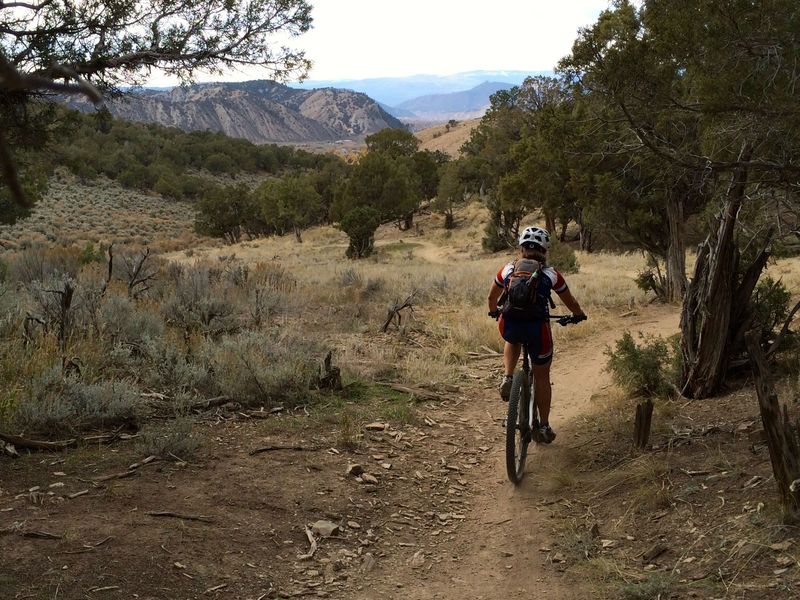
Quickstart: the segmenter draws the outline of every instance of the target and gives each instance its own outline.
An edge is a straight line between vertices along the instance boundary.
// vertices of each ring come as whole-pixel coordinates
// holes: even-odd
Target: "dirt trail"
[[[570,343],[568,349],[558,353],[553,366],[554,397],[552,422],[560,437],[553,446],[531,447],[527,465],[528,475],[517,489],[506,480],[503,446],[504,432],[499,425],[504,415],[505,406],[498,401],[493,387],[480,392],[467,404],[464,414],[478,432],[487,436],[483,442],[492,448],[484,464],[482,488],[480,482],[467,520],[444,554],[450,554],[450,561],[442,561],[432,567],[413,569],[403,562],[384,569],[378,578],[379,586],[364,590],[357,599],[385,598],[462,600],[536,598],[539,590],[545,590],[549,599],[590,597],[588,590],[581,592],[579,584],[561,577],[554,569],[544,567],[550,553],[546,547],[551,540],[546,524],[547,508],[541,505],[543,482],[536,477],[537,464],[546,463],[551,470],[560,463],[567,448],[575,445],[569,422],[591,410],[591,396],[609,385],[609,375],[603,371],[606,360],[602,350],[618,339],[624,329],[659,335],[671,335],[678,330],[678,314],[674,308],[649,308],[643,315],[624,320],[590,338]]]

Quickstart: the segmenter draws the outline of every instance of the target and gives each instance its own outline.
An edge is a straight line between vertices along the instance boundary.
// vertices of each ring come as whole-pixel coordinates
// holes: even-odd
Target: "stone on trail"
[[[365,483],[376,485],[379,483],[377,478],[375,476],[368,473],[364,473],[361,477],[362,481]]]
[[[331,537],[339,532],[339,526],[331,521],[323,520],[319,520],[313,524],[311,528],[313,532],[322,537],[327,538]]]
[[[773,551],[787,551],[793,544],[792,540],[788,540],[778,543],[774,543],[769,546]]]
[[[365,428],[368,431],[383,431],[387,429],[387,424],[379,422],[374,422],[366,425]]]
[[[367,552],[364,556],[361,568],[364,573],[372,571],[376,566],[377,562],[371,552]]]
[[[410,566],[413,568],[418,568],[423,566],[425,562],[424,554],[422,550],[418,550],[412,557],[410,560]]]
[[[362,466],[358,464],[349,464],[346,470],[346,474],[350,476],[357,477],[363,474],[364,470]]]
[[[347,522],[347,526],[352,529],[356,530],[361,529],[361,525],[357,522],[352,520],[348,521]]]

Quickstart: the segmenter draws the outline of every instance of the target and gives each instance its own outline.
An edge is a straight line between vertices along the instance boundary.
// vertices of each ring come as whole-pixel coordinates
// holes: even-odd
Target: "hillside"
[[[439,120],[480,118],[489,105],[490,96],[498,91],[511,88],[511,84],[500,82],[484,82],[479,85],[467,90],[442,94],[435,94],[418,97],[402,103],[395,108],[400,111],[411,112],[417,118],[425,120]],[[407,115],[394,111],[395,116],[402,117]]]
[[[452,157],[456,157],[460,156],[460,149],[469,138],[473,130],[480,122],[479,118],[456,122],[456,126],[438,125],[424,129],[416,133],[417,138],[421,141],[420,149],[434,151],[438,150],[447,154]]]
[[[767,450],[757,437],[757,409],[751,388],[743,387],[718,400],[658,403],[651,451],[634,451],[628,442],[635,399],[624,398],[611,381],[602,351],[626,330],[668,336],[677,329],[677,307],[650,304],[631,278],[644,262],[638,255],[580,254],[581,272],[569,276],[570,286],[591,313],[590,322],[555,332],[557,352],[553,372],[558,439],[552,446],[532,447],[525,481],[517,488],[504,480],[504,404],[495,397],[502,366],[497,325],[476,307],[476,298],[505,256],[481,253],[479,239],[488,214],[475,203],[457,211],[458,228],[445,235],[440,214],[422,215],[416,234],[384,225],[377,234],[378,261],[342,262],[346,236],[331,226],[313,228],[300,245],[291,236],[252,240],[221,248],[182,249],[163,257],[173,264],[159,268],[158,296],[139,301],[127,300],[124,281],[114,280],[98,314],[101,335],[71,347],[86,367],[134,373],[119,381],[120,389],[138,391],[121,397],[137,406],[140,430],[50,454],[20,449],[20,458],[0,457],[0,527],[14,544],[15,557],[2,572],[4,596],[82,598],[86,589],[152,598],[328,597],[346,600],[455,598],[531,598],[533,591],[546,588],[551,599],[742,598],[797,598],[796,530],[779,526]],[[200,300],[205,306],[222,296],[241,312],[245,333],[186,337],[192,353],[168,354],[175,370],[164,367],[163,341],[178,334],[174,319]],[[276,389],[276,374],[286,374],[282,385],[291,391],[308,355],[320,363],[330,349],[343,376],[344,390],[305,390],[294,400]],[[412,281],[418,291],[414,314],[381,333],[386,305],[409,294]],[[14,362],[41,389],[42,349],[37,346],[38,362]],[[252,323],[257,290],[272,303],[258,324]],[[209,402],[195,395],[218,380],[225,394]],[[780,261],[777,274],[796,283],[797,261]],[[98,277],[105,264],[85,266],[83,278]],[[172,384],[191,381],[192,397]],[[175,405],[186,413],[177,422],[169,415]],[[303,340],[293,333],[308,323]],[[265,401],[259,387],[272,386]],[[11,274],[25,272],[18,261]]]
[[[501,82],[513,85],[520,85],[528,76],[543,75],[553,76],[552,71],[477,70],[444,76],[423,74],[404,77],[387,77],[360,79],[308,80],[301,83],[292,83],[292,87],[309,90],[314,88],[329,87],[348,89],[365,93],[376,100],[389,106],[397,106],[405,102],[421,96],[458,92],[472,88],[488,81]]]
[[[256,143],[283,143],[330,142],[363,137],[387,127],[403,127],[402,123],[382,109],[376,102],[363,93],[331,88],[307,90],[299,90],[271,81],[250,81],[239,83],[202,84],[163,91],[150,90],[130,94],[109,103],[109,109],[114,116],[130,121],[156,123],[189,131],[205,130],[224,133],[229,136],[246,139]],[[74,99],[69,102],[70,106],[88,112],[94,109],[87,101]]]

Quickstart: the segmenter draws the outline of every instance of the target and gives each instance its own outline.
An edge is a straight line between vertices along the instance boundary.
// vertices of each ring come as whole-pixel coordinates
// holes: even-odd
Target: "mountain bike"
[[[539,438],[539,426],[531,366],[530,352],[527,344],[522,344],[523,365],[521,370],[516,370],[513,379],[508,405],[508,413],[506,421],[506,467],[509,480],[517,486],[523,479],[528,446],[531,441],[539,443],[545,441]],[[565,316],[550,316],[549,319],[554,320],[562,326],[576,323],[580,320],[572,315]]]

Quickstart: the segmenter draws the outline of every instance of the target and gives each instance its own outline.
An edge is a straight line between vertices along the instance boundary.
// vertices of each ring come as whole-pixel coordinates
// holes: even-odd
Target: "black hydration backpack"
[[[512,271],[507,280],[506,296],[503,313],[513,319],[530,321],[547,319],[549,315],[549,308],[552,302],[551,298],[552,282],[550,278],[544,271],[544,265],[538,261],[531,259],[520,259],[514,262]]]

